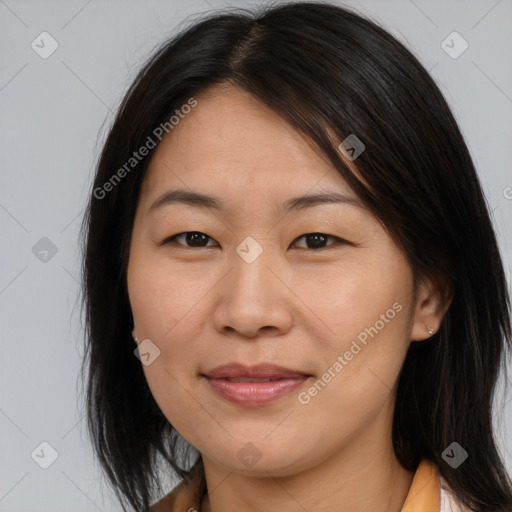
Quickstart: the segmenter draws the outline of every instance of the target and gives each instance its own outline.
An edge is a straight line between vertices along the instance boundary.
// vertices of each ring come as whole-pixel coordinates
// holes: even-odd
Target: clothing
[[[424,459],[419,465],[416,471],[410,488],[401,512],[468,512],[451,493],[448,485],[439,473],[436,467],[431,461]],[[193,468],[193,477],[188,485],[181,483],[162,499],[151,507],[150,512],[200,512],[200,505],[202,497],[206,490],[206,483],[203,464],[201,457]]]

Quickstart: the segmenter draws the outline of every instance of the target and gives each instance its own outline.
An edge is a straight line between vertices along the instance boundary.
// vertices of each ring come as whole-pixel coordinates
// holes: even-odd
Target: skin
[[[403,252],[395,245],[379,220],[365,208],[346,204],[324,204],[284,215],[277,208],[289,198],[330,189],[357,198],[337,172],[300,134],[273,111],[247,93],[231,86],[215,87],[196,97],[198,105],[158,144],[143,182],[132,235],[127,281],[135,325],[133,333],[140,341],[148,338],[160,349],[160,356],[143,368],[152,394],[172,426],[202,454],[209,493],[201,509],[214,512],[247,511],[401,511],[414,475],[401,467],[393,453],[391,431],[397,381],[409,344],[429,338],[426,324],[437,330],[449,303],[442,305],[441,292],[425,279],[414,298],[412,270]],[[235,361],[249,365],[268,362],[307,372],[313,376],[299,389],[269,405],[251,408],[229,403],[214,393],[200,374],[216,366]],[[307,405],[298,402],[298,394],[305,391],[348,350],[357,335],[375,323],[396,302],[403,307]],[[211,195],[225,202],[225,212],[176,203],[148,212],[152,204],[164,193],[176,187]],[[235,250],[247,236],[252,236],[264,251],[251,263],[246,262]],[[250,441],[262,455],[250,469],[236,455]],[[183,235],[164,245],[158,244],[172,235],[194,231],[208,236],[195,245]],[[329,235],[317,249],[309,232]]]

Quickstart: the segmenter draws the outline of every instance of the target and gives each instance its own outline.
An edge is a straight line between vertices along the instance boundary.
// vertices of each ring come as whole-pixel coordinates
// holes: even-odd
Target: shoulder
[[[472,512],[466,507],[465,507],[455,495],[450,487],[444,478],[440,475],[440,512]]]

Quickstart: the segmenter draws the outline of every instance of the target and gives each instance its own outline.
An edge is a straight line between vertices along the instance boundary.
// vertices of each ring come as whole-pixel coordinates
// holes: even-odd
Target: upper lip
[[[260,364],[252,366],[248,366],[238,363],[229,363],[229,364],[218,366],[204,373],[205,376],[216,379],[231,378],[288,378],[310,376],[306,373],[298,370],[294,370],[272,364]]]

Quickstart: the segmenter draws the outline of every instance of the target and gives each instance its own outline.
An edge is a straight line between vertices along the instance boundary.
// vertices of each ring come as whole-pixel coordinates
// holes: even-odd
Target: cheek
[[[144,336],[166,345],[171,342],[179,344],[181,339],[180,331],[186,330],[189,337],[193,338],[194,332],[201,327],[201,320],[199,314],[201,301],[212,287],[211,278],[205,270],[193,265],[169,265],[162,256],[144,253],[142,250],[140,254],[134,253],[130,260],[128,276],[128,285],[131,305],[134,316],[137,320],[137,330]]]
[[[322,321],[324,337],[317,336],[312,350],[316,350],[324,365],[318,386],[319,391],[312,389],[309,395],[320,407],[332,407],[343,415],[349,410],[370,412],[379,409],[390,393],[396,382],[409,345],[412,278],[405,261],[395,254],[395,258],[383,259],[380,264],[371,263],[365,264],[363,259],[338,274],[336,279],[325,281],[320,289],[314,287],[309,290],[308,304],[314,304],[314,311]]]
[[[136,321],[139,341],[149,339],[158,347],[159,355],[150,365],[142,365],[145,376],[154,398],[162,411],[179,432],[179,425],[186,425],[187,419],[184,415],[192,406],[190,394],[185,391],[190,382],[190,378],[197,373],[197,357],[204,321],[204,313],[201,300],[212,286],[206,276],[202,276],[185,269],[172,269],[160,259],[140,251],[134,251],[130,257],[128,272],[128,289],[133,314]]]
[[[170,272],[170,268],[148,258],[138,260],[134,258],[129,276],[130,299],[134,316],[136,318],[139,340],[149,338],[160,350],[159,356],[149,365],[143,365],[144,374],[152,394],[160,409],[176,430],[187,440],[189,434],[191,419],[200,412],[194,413],[195,401],[191,399],[190,387],[191,377],[197,373],[197,361],[198,345],[204,320],[201,319],[201,299],[208,291],[208,283],[179,271]]]
[[[327,352],[343,350],[353,339],[376,323],[379,332],[389,334],[398,341],[406,326],[410,299],[410,277],[405,262],[395,254],[385,262],[377,263],[373,253],[367,256],[363,254],[356,260],[346,261],[334,266],[299,273],[286,283],[299,297],[304,298],[304,303],[309,311],[310,327],[316,330],[318,334],[324,333],[315,340]]]

